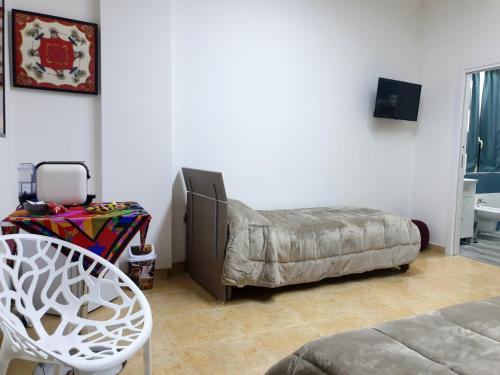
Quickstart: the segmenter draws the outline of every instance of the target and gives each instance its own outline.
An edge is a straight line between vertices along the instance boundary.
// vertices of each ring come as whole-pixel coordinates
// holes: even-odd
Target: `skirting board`
[[[444,246],[437,245],[430,243],[428,247],[422,250],[422,251],[435,250],[442,252],[444,255],[446,252],[446,250]]]

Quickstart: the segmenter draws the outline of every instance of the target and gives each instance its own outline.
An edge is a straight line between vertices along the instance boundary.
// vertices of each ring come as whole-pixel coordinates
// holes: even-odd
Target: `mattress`
[[[399,266],[412,263],[418,255],[420,248],[420,234],[417,227],[408,218],[395,214],[373,209],[345,207],[339,208],[317,208],[288,210],[256,211],[237,200],[228,200],[228,211],[229,239],[226,249],[222,281],[224,285],[245,286],[277,287],[293,284],[312,282],[331,277]]]
[[[403,374],[434,374],[491,375],[500,374],[500,296],[491,299],[454,306],[416,317],[386,323],[370,328],[338,334],[308,343],[291,355],[282,360],[267,371],[266,375],[333,374],[337,375],[386,374],[396,375]]]

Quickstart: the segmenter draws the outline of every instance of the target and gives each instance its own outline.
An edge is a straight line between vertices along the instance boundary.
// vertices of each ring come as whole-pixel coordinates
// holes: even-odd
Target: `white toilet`
[[[475,208],[476,217],[477,221],[477,232],[492,232],[496,231],[497,225],[500,220],[500,208],[490,207],[485,206],[478,203]]]

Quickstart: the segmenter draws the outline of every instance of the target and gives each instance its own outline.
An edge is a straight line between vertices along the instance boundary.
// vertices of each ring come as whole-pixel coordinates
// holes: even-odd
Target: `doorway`
[[[461,148],[456,210],[454,241],[454,253],[480,261],[500,266],[500,65],[479,69],[466,71],[464,103],[463,107]]]

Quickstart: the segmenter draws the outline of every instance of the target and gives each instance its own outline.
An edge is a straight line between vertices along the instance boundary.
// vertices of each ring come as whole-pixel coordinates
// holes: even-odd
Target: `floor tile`
[[[413,316],[446,306],[500,295],[500,268],[461,257],[446,257],[440,250],[432,249],[422,253],[406,274],[395,271],[382,271],[327,280],[318,283],[274,289],[246,288],[235,290],[233,301],[223,304],[215,299],[184,273],[168,274],[164,271],[158,272],[154,288],[144,292],[151,305],[154,317],[154,326],[152,338],[154,375],[170,374],[261,374],[278,360],[294,351],[307,342],[321,336],[349,330],[362,328],[391,320]],[[128,361],[123,375],[141,374],[143,370],[142,350]],[[34,365],[24,361],[14,361],[9,370],[9,375],[30,375]]]

